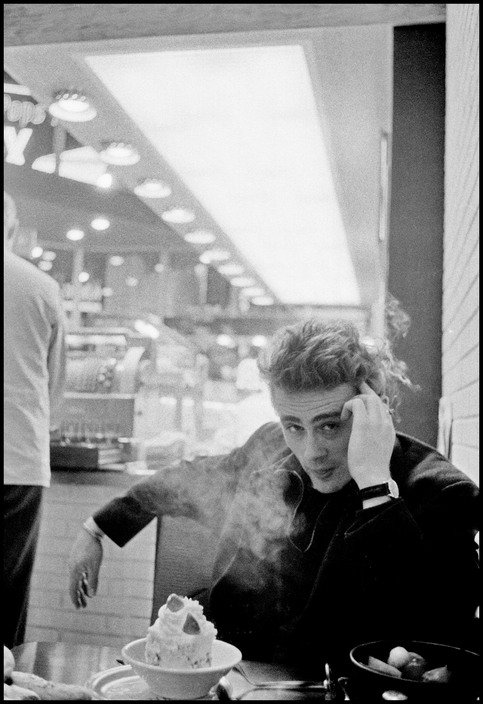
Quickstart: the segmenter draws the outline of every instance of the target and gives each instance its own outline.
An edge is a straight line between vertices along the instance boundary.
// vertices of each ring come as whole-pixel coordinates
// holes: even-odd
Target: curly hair
[[[309,391],[320,388],[331,389],[341,384],[350,383],[357,389],[365,381],[378,395],[388,397],[390,407],[394,412],[399,404],[399,390],[401,386],[414,387],[408,377],[406,364],[393,356],[389,340],[385,340],[376,345],[364,342],[356,326],[347,320],[316,321],[310,320],[280,329],[272,339],[271,343],[260,356],[259,367],[262,377],[268,384],[270,388],[279,387],[288,392]]]

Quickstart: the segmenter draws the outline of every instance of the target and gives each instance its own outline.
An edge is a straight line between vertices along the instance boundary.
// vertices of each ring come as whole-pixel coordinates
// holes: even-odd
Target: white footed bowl
[[[213,641],[212,654],[212,666],[196,669],[167,669],[145,663],[145,651],[146,637],[131,642],[122,648],[122,656],[124,661],[129,664],[137,675],[144,680],[152,692],[158,696],[170,699],[196,699],[206,696],[212,687],[242,659],[242,654],[240,650],[231,644],[218,640]]]

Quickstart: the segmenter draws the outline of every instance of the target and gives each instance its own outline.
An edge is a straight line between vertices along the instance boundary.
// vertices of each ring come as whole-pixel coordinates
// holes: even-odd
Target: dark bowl
[[[476,701],[479,693],[480,669],[480,658],[477,653],[451,646],[419,641],[395,641],[386,640],[360,644],[350,651],[351,670],[351,684],[358,701],[381,701],[382,693],[391,689],[405,694],[410,702],[438,702],[442,701],[468,704]],[[428,662],[427,670],[447,665],[452,674],[449,682],[445,683],[420,681],[394,677],[367,667],[368,657],[372,656],[387,663],[390,650],[397,646],[401,646],[422,656]]]

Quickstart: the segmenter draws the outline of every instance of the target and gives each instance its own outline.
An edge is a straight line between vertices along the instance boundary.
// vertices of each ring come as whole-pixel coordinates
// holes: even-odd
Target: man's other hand
[[[103,557],[103,550],[101,542],[88,533],[85,529],[81,529],[76,538],[69,557],[68,563],[70,579],[69,584],[69,591],[72,602],[76,608],[85,608],[87,605],[86,597],[93,597],[97,592],[99,572]]]

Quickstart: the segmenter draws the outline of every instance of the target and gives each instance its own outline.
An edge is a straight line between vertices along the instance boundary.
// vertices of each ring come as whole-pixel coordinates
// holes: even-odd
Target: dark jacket
[[[433,448],[398,432],[391,462],[391,474],[399,486],[401,498],[364,511],[354,481],[335,494],[323,495],[313,489],[302,467],[285,444],[280,424],[270,423],[261,427],[245,444],[225,457],[208,457],[162,469],[130,489],[125,496],[113,500],[93,516],[98,526],[121,547],[156,516],[187,516],[209,527],[220,535],[207,612],[218,628],[218,637],[239,645],[246,659],[274,661],[343,662],[354,644],[383,638],[427,640],[472,646],[472,625],[477,602],[477,486]]]

